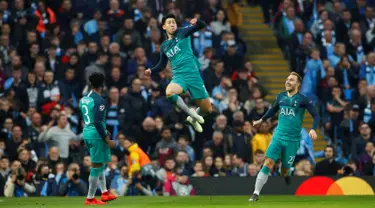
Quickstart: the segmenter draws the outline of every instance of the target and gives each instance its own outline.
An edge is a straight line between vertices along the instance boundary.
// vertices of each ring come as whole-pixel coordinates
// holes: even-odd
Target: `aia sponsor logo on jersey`
[[[285,108],[281,108],[280,113],[280,115],[289,116],[291,116],[295,117],[295,113],[293,109]]]
[[[182,50],[177,46],[174,46],[174,48],[170,49],[166,54],[168,58],[171,58],[179,52]]]

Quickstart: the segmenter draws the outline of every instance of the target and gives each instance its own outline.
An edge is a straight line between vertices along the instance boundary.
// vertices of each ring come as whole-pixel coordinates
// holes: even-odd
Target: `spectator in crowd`
[[[324,160],[321,161],[317,163],[315,168],[314,175],[333,176],[337,175],[339,170],[341,169],[341,165],[337,162],[336,162],[334,158],[335,156],[335,150],[333,146],[327,145],[324,150]]]
[[[27,174],[34,171],[36,167],[36,163],[30,158],[31,152],[30,154],[29,150],[22,148],[21,147],[18,151],[18,159],[21,163],[22,167],[25,171]]]
[[[279,43],[282,50],[286,51],[287,49],[287,45],[288,41],[295,29],[294,25],[294,21],[296,20],[295,10],[293,7],[289,7],[284,11],[286,11],[286,15],[284,16],[283,17],[279,25],[278,32]]]
[[[243,55],[238,53],[237,50],[238,45],[235,40],[232,40],[228,41],[228,46],[224,55],[222,59],[223,59],[224,64],[225,68],[225,74],[227,74],[229,76],[235,71],[241,68],[243,68],[242,67],[244,63],[244,59]]]
[[[115,88],[117,87],[111,87],[109,91],[109,100],[108,104],[109,106],[107,111],[106,120],[106,124],[107,128],[112,134],[112,139],[114,140],[116,138],[120,128],[119,123],[118,115],[119,97],[120,96],[119,89]]]
[[[35,192],[35,188],[33,184],[26,182],[26,174],[25,170],[21,167],[16,168],[12,170],[12,171],[5,185],[4,190],[4,196],[7,197],[26,197],[34,193]]]
[[[372,132],[368,124],[367,123],[363,123],[359,126],[359,130],[360,134],[357,138],[356,137],[353,141],[351,145],[351,153],[353,160],[357,163],[359,162],[360,158],[360,157],[365,151],[366,143],[369,141],[374,142],[375,140],[373,136],[372,137]]]
[[[4,196],[4,187],[7,180],[7,178],[11,170],[9,166],[9,160],[6,156],[2,156],[0,159],[0,192],[0,196]]]
[[[156,128],[156,123],[154,119],[150,117],[146,117],[148,118],[145,118],[143,122],[142,121],[141,129],[138,135],[136,135],[137,137],[137,142],[142,150],[144,150],[148,155],[152,155],[155,153],[155,149],[156,145],[160,138],[160,133]]]
[[[156,174],[157,177],[160,182],[164,183],[168,177],[172,176],[175,172],[176,168],[176,163],[174,159],[175,158],[170,157],[166,159],[164,166],[157,171]]]
[[[249,164],[248,167],[247,176],[248,176],[252,177],[257,176],[258,172],[258,170],[255,164]]]
[[[110,184],[112,180],[120,174],[119,165],[119,160],[117,156],[113,154],[111,156],[111,161],[107,163],[107,168],[105,168],[104,173],[106,180],[108,179],[109,184]]]
[[[248,172],[248,165],[241,156],[235,154],[234,156],[233,154],[233,161],[234,167],[232,171],[232,175],[243,177],[246,177]]]
[[[224,165],[224,162],[222,157],[216,157],[215,159],[214,166],[212,170],[212,174],[213,174],[212,176],[216,177],[223,176],[227,176],[227,171]]]
[[[207,155],[203,157],[203,170],[205,174],[205,175],[210,176],[212,176],[213,167],[214,163],[212,155]]]
[[[124,166],[120,167],[120,175],[113,179],[111,184],[110,187],[111,194],[115,195],[116,196],[125,196],[127,195],[128,185],[129,185],[128,180],[129,182],[128,174],[129,170],[127,166]]]
[[[18,151],[17,151],[19,147],[23,142],[23,135],[22,128],[19,126],[13,126],[11,138],[8,141],[7,139],[6,148],[8,155],[9,159],[12,161],[17,159],[18,157]]]
[[[38,106],[44,111],[42,112],[48,113],[51,108],[52,107],[57,104],[60,99],[60,90],[57,84],[57,82],[54,82],[54,75],[52,71],[46,71],[44,74],[43,78],[44,82],[43,83],[40,87],[38,94]]]
[[[132,175],[136,172],[140,172],[144,176],[150,176],[154,177],[155,173],[152,168],[150,159],[149,157],[143,150],[139,148],[137,143],[135,143],[135,139],[131,137],[126,137],[122,144],[124,148],[128,150],[129,154],[128,158],[129,172],[129,176],[134,176]]]
[[[246,133],[243,132],[243,121],[238,120],[233,122],[234,130],[232,134],[233,146],[233,153],[242,158],[245,162],[252,161],[251,138],[252,140],[251,136]]]
[[[168,113],[172,107],[172,106],[165,97],[161,95],[161,90],[162,90],[160,86],[156,86],[151,88],[151,95],[148,99],[149,107],[151,111],[151,116],[156,117],[156,116],[160,116],[162,117]]]
[[[61,159],[66,161],[69,157],[69,142],[72,140],[80,140],[80,138],[71,131],[68,125],[67,115],[61,114],[57,117],[57,121],[58,125],[53,127],[52,127],[54,122],[55,121],[53,121],[49,123],[47,128],[39,135],[39,141],[43,141],[47,142],[48,146],[51,147],[58,147]]]
[[[220,82],[224,79],[222,78],[224,74],[224,63],[222,60],[218,60],[213,63],[212,62],[212,66],[203,72],[205,84],[206,88],[208,92],[213,93],[213,89],[217,88],[216,87],[216,86],[220,86],[223,88],[225,88],[224,83]],[[221,96],[216,98],[218,100],[222,100]],[[212,96],[215,98],[215,96],[213,94]],[[228,82],[225,83],[226,85]]]
[[[57,196],[57,185],[54,176],[50,175],[48,165],[41,165],[39,168],[39,169],[36,176],[36,195],[41,196]]]
[[[362,174],[366,175],[370,174],[368,172],[364,172],[367,171],[365,169],[366,165],[372,162],[372,156],[375,150],[374,145],[375,144],[371,141],[367,141],[366,144],[365,148],[365,152],[361,154],[359,159],[358,166],[359,169]]]
[[[327,106],[327,110],[329,113],[328,117],[330,118],[330,122],[331,128],[330,137],[335,141],[337,137],[338,132],[338,128],[340,124],[344,117],[344,107],[345,107],[347,103],[343,98],[342,93],[342,89],[338,86],[334,86],[331,92],[332,96],[332,100],[328,101]]]
[[[355,104],[351,106],[350,107],[349,114],[348,118],[342,121],[339,127],[338,132],[340,136],[339,137],[342,141],[343,152],[345,153],[349,153],[350,151],[350,147],[352,147],[353,139],[357,137],[359,133],[358,131],[359,123],[359,119],[358,121],[360,107],[356,104]]]
[[[119,106],[119,121],[122,131],[126,132],[133,131],[137,130],[142,122],[146,116],[147,112],[147,104],[145,100],[141,94],[141,87],[142,83],[140,79],[136,78],[132,79],[131,88],[128,93],[124,97],[120,97]]]
[[[370,74],[375,71],[375,53],[373,52],[372,52],[367,55],[367,61],[366,63],[362,63],[360,67],[360,75],[359,75],[361,79],[366,79],[367,83],[370,85],[375,86],[374,75]]]
[[[66,179],[66,177],[65,164],[61,162],[56,164],[56,168],[52,170],[52,174],[53,173],[55,174],[55,178],[57,185],[60,185],[62,181]]]
[[[181,150],[177,152],[175,159],[176,163],[176,167],[177,169],[181,169],[190,175],[193,173],[193,169],[189,160],[188,156],[186,152],[182,150]]]
[[[195,191],[192,185],[189,180],[189,173],[185,171],[181,170],[177,173],[177,175],[169,177],[164,185],[163,191],[163,195],[166,196],[190,196],[195,195]]]
[[[251,144],[253,155],[254,153],[253,157],[255,160],[255,155],[258,149],[264,152],[266,151],[270,143],[272,138],[272,134],[270,132],[270,128],[268,123],[267,122],[263,122],[260,126],[257,133],[255,134],[251,140]]]
[[[311,164],[309,160],[300,160],[296,166],[294,171],[294,175],[299,176],[312,176],[313,174],[312,164]]]
[[[79,106],[78,105],[78,100],[81,90],[81,88],[79,84],[75,79],[75,70],[72,68],[67,68],[65,72],[65,79],[61,80],[58,82],[59,86],[59,89],[61,93],[61,98],[59,102],[61,104],[65,105],[69,103],[70,103],[75,107]]]
[[[254,121],[259,119],[267,112],[268,108],[267,108],[263,99],[264,98],[256,98],[255,101],[255,108],[252,109],[247,116],[246,120]]]
[[[254,160],[253,164],[256,165],[257,171],[261,171],[260,170],[264,163],[265,159],[265,151],[258,149],[255,152],[254,156]]]
[[[90,156],[85,156],[83,159],[83,164],[81,166],[81,177],[84,181],[84,182],[88,184],[89,182],[90,169],[92,165],[92,164]]]
[[[213,133],[212,140],[207,141],[204,145],[205,147],[209,148],[213,151],[213,155],[215,158],[218,157],[225,157],[223,156],[227,153],[225,149],[226,149],[225,146],[223,139],[223,135],[220,131],[216,131]]]
[[[185,151],[188,155],[190,163],[192,163],[192,165],[195,161],[195,152],[193,148],[189,145],[189,141],[186,135],[181,135],[178,140],[178,151]]]
[[[332,67],[336,67],[337,65],[340,61],[343,55],[344,56],[346,53],[346,47],[343,43],[339,43],[339,42],[335,44],[334,51],[332,55],[328,57],[329,60]]]
[[[87,185],[80,177],[80,168],[78,164],[74,163],[73,163],[69,165],[67,172],[67,177],[63,179],[62,180],[59,186],[58,194],[61,196],[83,196],[87,194]]]
[[[174,139],[174,138],[171,137],[171,129],[170,129],[166,127],[161,130],[161,140],[156,144],[156,148],[155,150],[156,154],[159,158],[159,164],[163,166],[165,162],[166,158],[170,157],[176,153],[178,147]]]
[[[207,176],[204,171],[203,168],[203,163],[200,161],[196,161],[194,165],[194,175],[193,173],[192,177],[203,177]]]
[[[59,148],[57,147],[51,147],[49,150],[47,159],[48,161],[48,166],[53,170],[57,169],[56,168],[57,164],[63,162],[63,161],[60,157]],[[55,171],[54,174],[56,174]]]

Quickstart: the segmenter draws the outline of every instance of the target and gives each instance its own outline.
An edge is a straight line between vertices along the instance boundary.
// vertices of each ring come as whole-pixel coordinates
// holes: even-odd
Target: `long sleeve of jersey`
[[[179,29],[179,31],[178,31],[181,35],[181,36],[185,38],[186,37],[187,37],[200,30],[206,27],[207,25],[204,21],[200,20],[197,20],[196,24],[192,26],[190,26],[183,28]]]
[[[104,119],[105,115],[105,106],[103,102],[101,101],[97,103],[96,103],[94,108],[94,112],[95,118],[94,124],[97,131],[100,135],[102,139],[105,139],[107,135],[106,131],[103,126],[102,123]]]
[[[306,108],[309,113],[310,113],[313,118],[313,122],[312,129],[316,130],[318,128],[320,121],[320,117],[318,113],[314,107],[312,103],[312,101],[307,100]]]
[[[279,108],[279,106],[280,94],[278,94],[275,101],[271,107],[265,114],[265,115],[260,119],[265,120],[272,117],[278,112]]]
[[[163,70],[163,68],[164,70],[168,62],[168,57],[164,54],[162,50],[160,50],[160,59],[157,65],[152,68],[151,69],[152,73],[157,73]]]
[[[140,161],[139,163],[140,158],[138,153],[136,152],[131,152],[130,156],[131,160],[131,162],[129,170],[129,176],[133,175],[134,172],[139,171],[141,170]]]

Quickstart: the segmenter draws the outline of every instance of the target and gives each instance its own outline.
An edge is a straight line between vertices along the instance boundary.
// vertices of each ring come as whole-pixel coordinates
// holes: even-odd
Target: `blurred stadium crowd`
[[[246,43],[241,40],[238,28],[242,23],[240,8],[244,2],[212,0],[199,1],[186,0],[0,0],[0,158],[0,196],[14,197],[33,196],[82,196],[87,194],[87,183],[91,162],[82,140],[83,121],[78,108],[78,100],[90,91],[86,75],[87,70],[98,70],[106,75],[105,96],[108,101],[107,127],[118,144],[112,153],[112,160],[106,168],[107,183],[112,193],[120,196],[129,195],[194,195],[194,190],[188,177],[256,176],[263,163],[266,149],[272,137],[272,131],[277,124],[277,117],[263,123],[258,129],[252,128],[251,121],[258,119],[266,112],[270,104],[263,99],[267,92],[258,79],[251,63],[246,56]],[[322,130],[329,145],[321,152],[313,152],[312,142],[304,128],[302,132],[301,146],[298,153],[293,174],[300,176],[349,174],[360,175],[373,175],[375,162],[373,138],[371,132],[375,127],[374,115],[375,107],[375,32],[374,1],[357,0],[333,1],[326,0],[298,1],[285,0],[249,1],[250,6],[260,4],[264,12],[266,24],[272,25],[277,35],[278,42],[293,70],[304,76],[302,92],[312,97],[319,106],[322,117]],[[166,101],[164,90],[173,76],[170,65],[159,74],[153,74],[151,78],[144,76],[144,70],[159,62],[160,46],[165,37],[160,26],[162,15],[173,12],[178,18],[180,26],[187,26],[191,18],[198,17],[210,26],[192,35],[192,46],[201,64],[201,73],[214,106],[214,113],[206,119],[203,133],[199,134],[183,122],[187,116]],[[139,172],[131,172],[127,159],[128,151],[121,144],[125,137],[133,137],[139,146],[149,157],[157,177],[152,179],[145,177]],[[324,157],[322,161],[315,165],[315,157]],[[185,100],[192,104],[186,94]],[[276,168],[272,174],[278,175]]]

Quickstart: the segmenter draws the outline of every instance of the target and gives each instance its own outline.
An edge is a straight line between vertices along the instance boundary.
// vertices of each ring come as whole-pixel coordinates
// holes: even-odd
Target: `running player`
[[[104,166],[106,163],[111,161],[111,155],[110,148],[114,148],[116,144],[114,140],[110,140],[110,134],[106,130],[106,124],[105,120],[106,116],[106,106],[101,95],[103,88],[104,78],[103,74],[94,72],[89,77],[89,81],[93,90],[89,94],[80,100],[80,108],[85,125],[83,131],[83,137],[91,158],[92,166],[90,169],[89,182],[89,188],[87,198],[85,202],[86,205],[101,205],[109,201],[116,199],[116,197],[109,192],[106,187],[106,180],[104,174]],[[98,184],[102,192],[101,201],[95,199],[95,194],[98,186]]]
[[[252,196],[249,200],[250,202],[254,202],[258,200],[261,189],[267,181],[269,173],[273,168],[277,160],[280,159],[282,164],[281,169],[281,175],[286,177],[286,182],[289,183],[289,172],[290,168],[293,164],[298,148],[299,150],[301,135],[301,131],[305,110],[306,108],[314,119],[312,128],[309,133],[309,136],[314,140],[318,138],[315,130],[319,126],[320,118],[314,107],[307,97],[299,93],[299,89],[302,81],[301,77],[293,71],[287,78],[285,83],[286,91],[278,94],[273,105],[261,119],[253,122],[253,126],[258,126],[264,121],[273,116],[279,111],[278,120],[278,124],[276,128],[271,142],[266,152],[266,159],[261,170],[258,174],[255,185],[255,190]]]
[[[212,108],[207,91],[199,71],[200,65],[192,50],[191,41],[190,37],[193,33],[206,27],[205,23],[195,18],[190,21],[191,26],[183,28],[177,28],[176,17],[172,14],[168,14],[162,18],[162,27],[166,32],[168,38],[162,43],[160,51],[160,62],[154,67],[145,71],[146,75],[159,72],[165,68],[169,60],[171,64],[173,72],[173,77],[171,83],[167,86],[166,93],[167,99],[182,110],[189,115],[187,121],[191,124],[198,133],[203,131],[201,124],[204,124],[204,116],[212,112]],[[192,99],[195,100],[198,107],[196,112],[187,106],[179,95],[189,90]]]

